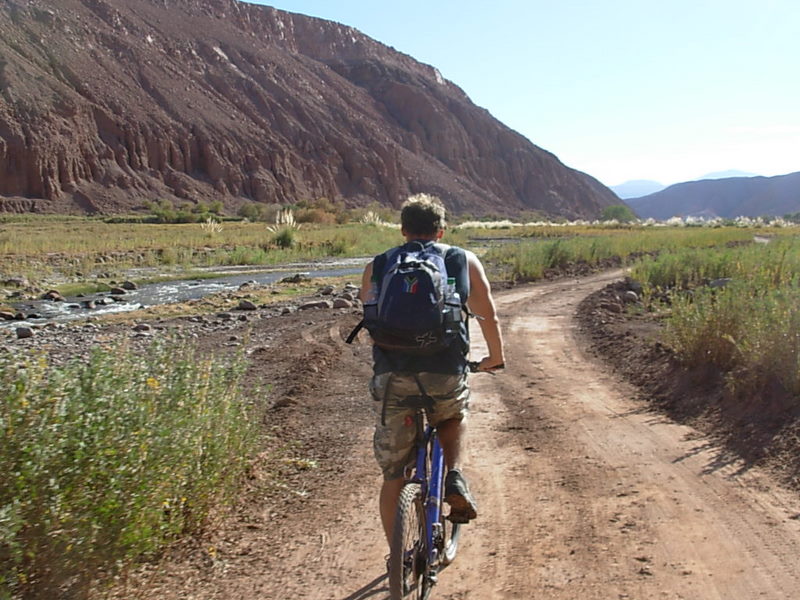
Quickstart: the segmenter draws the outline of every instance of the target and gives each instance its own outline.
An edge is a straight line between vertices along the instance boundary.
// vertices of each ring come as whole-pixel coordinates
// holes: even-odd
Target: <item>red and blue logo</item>
[[[413,294],[417,293],[418,285],[418,281],[417,277],[411,276],[406,276],[404,282],[404,292],[407,293]]]

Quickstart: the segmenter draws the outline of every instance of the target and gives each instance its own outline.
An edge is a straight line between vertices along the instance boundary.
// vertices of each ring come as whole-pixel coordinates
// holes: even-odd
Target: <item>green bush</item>
[[[297,228],[290,226],[284,226],[277,230],[272,237],[272,242],[280,248],[285,249],[291,248],[295,245],[297,236]]]
[[[189,346],[176,342],[155,344],[145,352],[122,348],[97,348],[85,362],[73,361],[61,366],[50,365],[45,357],[32,355],[25,359],[0,357],[0,472],[0,597],[13,594],[29,597],[52,597],[75,594],[97,570],[108,573],[127,560],[156,551],[177,534],[200,527],[214,505],[229,499],[237,487],[250,454],[256,426],[239,393],[239,381],[244,365],[240,358],[221,365],[197,356]]]
[[[606,207],[602,210],[600,218],[603,221],[610,221],[614,220],[620,223],[630,223],[637,220],[637,216],[630,207],[624,204],[619,204]]]

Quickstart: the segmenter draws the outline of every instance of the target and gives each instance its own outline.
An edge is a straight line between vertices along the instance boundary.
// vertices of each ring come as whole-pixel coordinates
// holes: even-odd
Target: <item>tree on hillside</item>
[[[637,216],[629,206],[622,204],[608,206],[602,210],[600,218],[603,221],[608,221],[615,220],[621,223],[628,223],[637,220]]]

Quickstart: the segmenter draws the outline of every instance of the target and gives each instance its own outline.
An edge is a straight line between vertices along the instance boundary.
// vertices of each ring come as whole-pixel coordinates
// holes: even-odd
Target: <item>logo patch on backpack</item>
[[[448,276],[445,265],[445,250],[435,244],[419,244],[417,249],[411,243],[388,252],[382,272],[372,274],[380,284],[375,302],[364,304],[364,324],[376,345],[382,348],[412,354],[432,354],[449,347],[458,337],[461,330],[462,306],[454,285],[448,283]]]

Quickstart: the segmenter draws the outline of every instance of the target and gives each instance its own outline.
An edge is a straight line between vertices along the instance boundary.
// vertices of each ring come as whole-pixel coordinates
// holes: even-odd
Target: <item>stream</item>
[[[137,310],[142,308],[203,298],[216,293],[235,290],[245,283],[264,285],[274,283],[288,276],[299,274],[304,276],[318,278],[359,275],[370,258],[355,258],[323,262],[283,265],[267,270],[262,267],[245,266],[229,267],[216,267],[209,270],[221,276],[207,279],[192,278],[144,284],[133,290],[126,290],[124,295],[102,292],[75,297],[66,297],[65,301],[39,300],[27,300],[10,304],[13,308],[27,316],[24,320],[0,321],[0,329],[8,329],[23,325],[30,326],[51,323],[61,323],[93,316]],[[125,274],[130,279],[136,279],[136,271]]]

